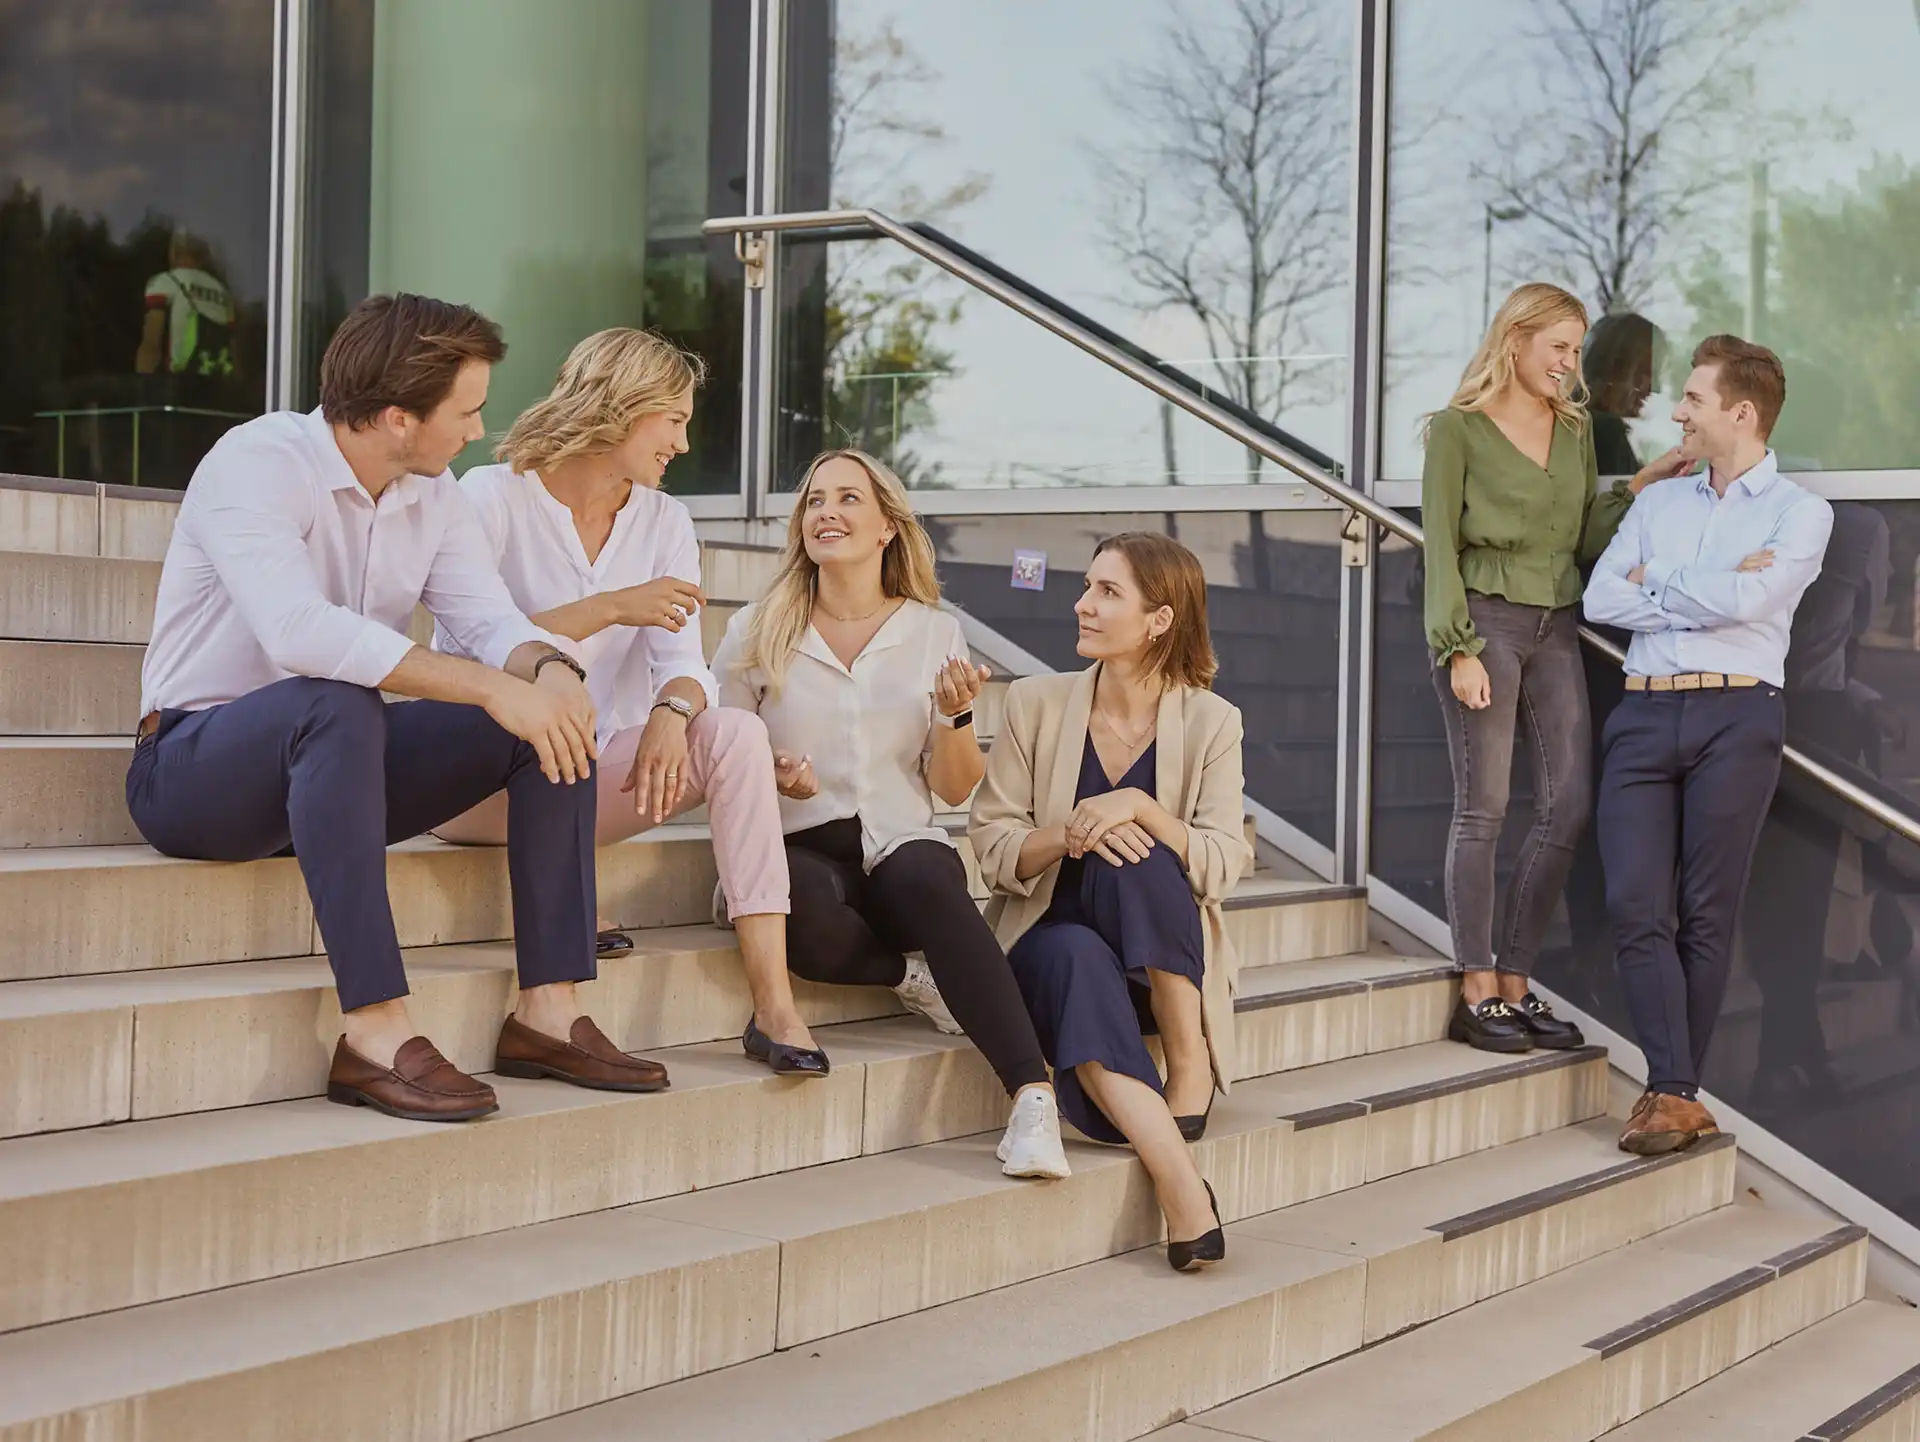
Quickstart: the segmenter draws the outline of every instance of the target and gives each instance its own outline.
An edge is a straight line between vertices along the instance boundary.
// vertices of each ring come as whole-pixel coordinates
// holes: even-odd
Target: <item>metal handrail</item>
[[[845,240],[869,232],[890,239],[1068,342],[1316,488],[1360,516],[1417,546],[1425,542],[1421,527],[1214,402],[1187,389],[1162,370],[1142,360],[1071,318],[1070,310],[1029,284],[1013,285],[917,229],[869,208],[716,218],[704,222],[705,235],[733,234],[743,263],[764,266],[765,256],[747,251],[741,244],[746,238],[775,233],[826,233]],[[1783,758],[1805,776],[1910,842],[1920,844],[1920,822],[1819,762],[1788,745]],[[1584,625],[1579,634],[1588,644],[1617,662],[1625,662],[1623,650]]]

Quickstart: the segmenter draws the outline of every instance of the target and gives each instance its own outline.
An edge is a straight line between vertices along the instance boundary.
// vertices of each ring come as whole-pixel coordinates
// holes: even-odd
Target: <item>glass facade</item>
[[[648,325],[707,358],[713,377],[697,402],[689,455],[670,469],[669,488],[692,494],[738,491],[740,470],[741,272],[728,244],[700,235],[706,217],[741,213],[745,195],[748,78],[747,0],[551,0],[534,7],[514,0],[317,0],[311,41],[317,100],[312,139],[301,403],[312,405],[319,353],[341,314],[369,292],[411,290],[470,303],[503,324],[510,352],[493,377],[486,419],[495,436],[547,389],[568,349],[585,334],[613,325]],[[491,459],[489,440],[468,448],[455,469]]]
[[[57,4],[0,3],[0,470],[123,484],[182,486],[201,454],[227,426],[262,409],[274,52],[272,7],[224,0],[176,0],[161,6],[132,5],[123,0],[63,0]]]
[[[1003,0],[954,7],[901,0],[795,0],[786,7],[782,209],[869,208],[935,225],[1070,305],[1085,311],[1336,460],[1344,451],[1351,240],[1352,5],[1348,0],[1264,0],[1237,6],[1174,5],[1163,0],[1084,0],[1039,7]],[[940,490],[1242,484],[1291,478],[890,242],[790,241],[782,247],[773,488],[788,488],[809,457],[828,445],[857,445],[891,461],[915,487]]]

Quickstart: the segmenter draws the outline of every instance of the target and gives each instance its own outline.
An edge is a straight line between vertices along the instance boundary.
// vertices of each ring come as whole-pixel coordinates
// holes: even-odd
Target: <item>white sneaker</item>
[[[902,1003],[911,1011],[927,1018],[940,1032],[950,1035],[962,1035],[963,1031],[946,1005],[923,958],[916,953],[906,957],[906,970],[902,981],[893,988]]]
[[[1016,1097],[1010,1121],[996,1150],[1004,1174],[1011,1177],[1063,1179],[1071,1175],[1061,1137],[1057,1108],[1051,1091],[1043,1087],[1027,1086]]]

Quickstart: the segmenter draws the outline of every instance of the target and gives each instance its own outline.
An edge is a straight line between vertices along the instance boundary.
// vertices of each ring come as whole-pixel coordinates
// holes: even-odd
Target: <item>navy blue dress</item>
[[[1126,1139],[1082,1089],[1073,1067],[1092,1061],[1165,1092],[1144,1037],[1155,1030],[1150,1004],[1149,968],[1185,977],[1198,989],[1205,973],[1201,917],[1183,867],[1170,849],[1156,843],[1145,861],[1116,867],[1096,855],[1062,860],[1048,911],[1015,944],[1008,957],[1053,1075],[1061,1114],[1087,1138],[1121,1145]],[[1117,784],[1108,781],[1090,736],[1085,746],[1075,801],[1130,787],[1154,794],[1157,742],[1149,746]]]

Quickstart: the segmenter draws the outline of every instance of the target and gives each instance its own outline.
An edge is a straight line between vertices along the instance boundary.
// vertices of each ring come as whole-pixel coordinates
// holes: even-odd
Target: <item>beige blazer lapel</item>
[[[1079,675],[1070,692],[1060,721],[1044,803],[1046,810],[1035,817],[1035,824],[1040,827],[1064,823],[1073,811],[1099,668],[1097,663]]]
[[[1176,819],[1187,820],[1185,786],[1184,687],[1174,686],[1164,691],[1158,706],[1156,726],[1155,800]]]

